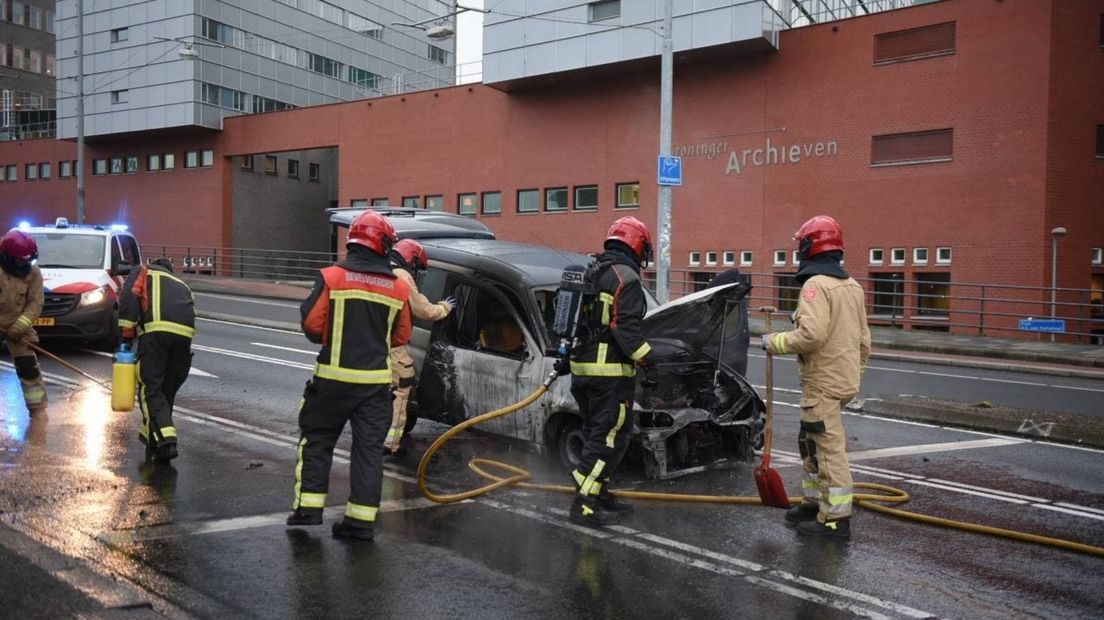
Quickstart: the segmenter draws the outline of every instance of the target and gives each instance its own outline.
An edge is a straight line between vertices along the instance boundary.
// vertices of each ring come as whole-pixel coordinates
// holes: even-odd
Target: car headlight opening
[[[85,307],[100,304],[107,298],[106,291],[106,287],[102,287],[82,293],[79,304],[80,307]]]

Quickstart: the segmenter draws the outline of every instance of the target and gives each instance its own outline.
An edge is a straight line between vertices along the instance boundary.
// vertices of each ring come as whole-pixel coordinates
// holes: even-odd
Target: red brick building
[[[1063,226],[1069,233],[1059,239],[1058,279],[1059,301],[1087,303],[1104,282],[1104,0],[949,0],[782,32],[778,51],[753,51],[734,44],[675,55],[674,144],[684,161],[685,183],[673,193],[672,289],[681,277],[699,281],[732,266],[754,273],[759,288],[781,283],[795,271],[790,235],[802,221],[819,212],[834,215],[845,228],[847,270],[870,281],[872,314],[899,315],[906,325],[975,331],[980,301],[943,299],[983,296],[963,283],[987,284],[986,297],[1025,296],[1040,302],[1032,307],[1006,306],[1008,317],[986,318],[987,325],[1014,325],[1013,316],[1048,311],[1053,229]],[[128,221],[144,245],[329,249],[324,208],[380,202],[438,207],[480,218],[502,238],[588,251],[599,249],[608,222],[630,213],[655,226],[659,99],[658,62],[632,62],[609,69],[559,74],[500,89],[477,84],[397,96],[226,119],[223,131],[140,135],[88,143],[87,220],[93,222]],[[17,178],[0,183],[0,222],[74,217],[75,181],[61,169],[76,156],[72,142],[40,140],[0,144],[0,164]],[[304,170],[294,181],[320,183],[317,200],[282,199],[281,184],[261,204],[240,190],[245,175],[267,176],[272,184],[289,183],[285,153],[303,153]],[[1091,319],[1084,309],[1062,309],[1072,319]],[[1039,287],[1039,291],[1003,291],[998,285]],[[1070,331],[1091,331],[1094,321],[1082,321]]]

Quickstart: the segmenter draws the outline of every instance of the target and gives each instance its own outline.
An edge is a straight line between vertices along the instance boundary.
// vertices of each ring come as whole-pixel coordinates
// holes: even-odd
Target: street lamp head
[[[178,50],[178,55],[183,59],[193,60],[199,58],[199,54],[197,50],[193,47],[186,45]]]
[[[1066,228],[1062,227],[1057,227],[1051,230],[1051,235],[1056,238],[1063,236],[1067,234]]]
[[[455,33],[454,29],[448,24],[440,24],[426,29],[426,37],[432,40],[444,40],[452,37]]]

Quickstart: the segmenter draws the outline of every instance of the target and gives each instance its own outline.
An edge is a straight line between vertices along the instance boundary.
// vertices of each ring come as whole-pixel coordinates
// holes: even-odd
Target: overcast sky
[[[481,68],[477,65],[468,63],[478,63],[482,58],[482,32],[483,14],[475,11],[468,11],[457,15],[457,22],[456,59],[458,67],[459,82],[463,83],[481,80],[472,74],[481,74]],[[460,0],[459,5],[475,8],[483,8],[485,0]]]

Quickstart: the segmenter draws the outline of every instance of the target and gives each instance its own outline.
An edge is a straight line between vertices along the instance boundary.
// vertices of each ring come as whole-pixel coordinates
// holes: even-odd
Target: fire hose
[[[470,469],[491,483],[469,490],[451,494],[438,494],[429,489],[426,480],[426,473],[434,455],[458,434],[469,428],[518,411],[537,401],[549,388],[559,374],[553,370],[535,391],[521,401],[466,420],[449,429],[432,443],[422,456],[418,464],[417,479],[419,487],[424,496],[434,502],[446,504],[475,498],[502,487],[513,486],[524,489],[570,494],[577,492],[573,486],[529,482],[532,473],[524,469],[507,463],[479,457],[471,459],[468,464]],[[933,525],[1059,548],[1104,557],[1104,547],[1018,531],[901,510],[883,504],[900,505],[911,500],[910,494],[902,490],[882,484],[859,482],[854,484],[855,488],[879,492],[854,494],[854,503],[860,507],[895,517]],[[618,490],[611,490],[612,494],[620,498],[659,501],[746,505],[762,505],[762,500],[756,496],[707,495]],[[508,473],[505,477],[491,473],[487,468],[497,469]],[[789,497],[790,503],[798,503],[805,500],[801,497]]]

